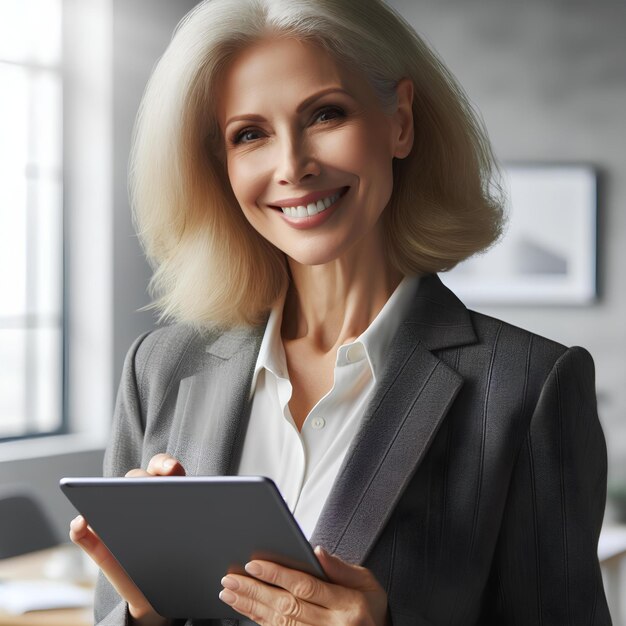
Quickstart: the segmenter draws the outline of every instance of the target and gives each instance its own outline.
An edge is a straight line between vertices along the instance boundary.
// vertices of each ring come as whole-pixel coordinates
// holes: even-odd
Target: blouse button
[[[353,363],[358,361],[364,358],[365,354],[365,350],[363,344],[359,343],[355,343],[350,346],[346,352],[346,358],[348,362]]]
[[[317,417],[312,420],[312,428],[318,430],[323,429],[326,423],[324,418],[320,417]]]

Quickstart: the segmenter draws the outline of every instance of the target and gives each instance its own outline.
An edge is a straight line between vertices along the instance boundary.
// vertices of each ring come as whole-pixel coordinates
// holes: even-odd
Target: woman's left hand
[[[229,574],[221,580],[225,589],[219,594],[222,600],[243,615],[263,626],[281,625],[286,626],[298,625],[387,626],[387,595],[371,572],[365,568],[349,564],[317,547],[314,551],[330,582],[325,582],[311,575],[266,561],[254,560],[247,564],[245,568],[249,576]]]

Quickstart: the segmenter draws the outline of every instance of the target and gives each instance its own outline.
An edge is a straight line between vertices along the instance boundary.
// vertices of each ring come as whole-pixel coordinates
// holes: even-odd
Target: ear
[[[414,90],[413,84],[411,80],[407,78],[403,78],[398,83],[396,87],[397,101],[397,108],[393,115],[394,125],[394,133],[393,156],[399,158],[405,158],[410,152],[413,146],[414,136],[414,124],[412,106]]]

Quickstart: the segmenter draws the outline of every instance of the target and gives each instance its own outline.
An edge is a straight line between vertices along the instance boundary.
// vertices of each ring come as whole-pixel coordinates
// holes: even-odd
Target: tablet
[[[245,574],[244,565],[252,559],[269,560],[326,579],[312,548],[293,517],[273,481],[263,477],[150,477],[146,478],[64,478],[59,482],[63,492],[95,531],[159,614],[169,618],[221,618],[242,616],[218,598],[222,577],[228,572]]]

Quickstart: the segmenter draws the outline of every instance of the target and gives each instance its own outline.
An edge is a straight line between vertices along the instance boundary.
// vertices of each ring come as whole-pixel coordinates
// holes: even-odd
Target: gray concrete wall
[[[598,251],[599,299],[594,305],[579,307],[483,307],[486,312],[569,345],[582,344],[590,350],[596,361],[600,413],[609,445],[611,479],[626,479],[626,291],[623,272],[626,267],[626,42],[626,4],[621,0],[526,0],[389,0],[439,53],[466,90],[483,117],[500,161],[559,162],[581,162],[594,164],[600,173]],[[196,3],[190,0],[173,3],[166,0],[115,0],[114,117],[114,248],[114,380],[117,384],[125,351],[135,337],[153,324],[152,314],[136,312],[149,301],[145,292],[150,273],[134,237],[126,195],[126,169],[132,123],[149,71],[164,48],[175,22]]]
[[[596,361],[600,414],[608,440],[611,479],[626,481],[626,209],[626,4],[621,0],[524,0],[389,0],[390,4],[400,11],[440,54],[483,115],[499,159],[504,161],[559,162],[584,162],[596,166],[600,173],[598,254],[600,294],[596,304],[580,307],[489,307],[481,310],[569,345],[587,346]]]
[[[127,190],[127,172],[132,130],[138,106],[151,70],[166,48],[176,24],[197,2],[190,0],[113,0],[113,29],[114,45],[113,70],[114,74],[113,95],[114,132],[113,139],[113,246],[114,250],[113,273],[113,382],[117,388],[126,351],[137,336],[154,326],[153,312],[138,311],[150,302],[146,289],[152,273],[138,243],[132,223]]]

